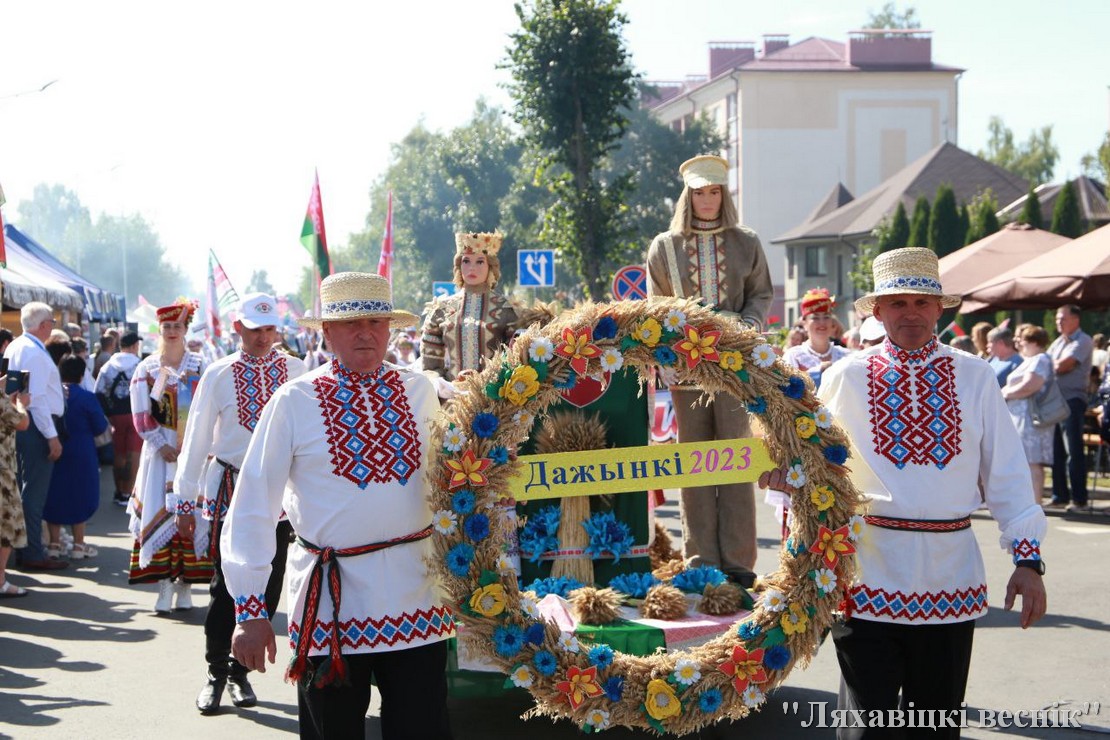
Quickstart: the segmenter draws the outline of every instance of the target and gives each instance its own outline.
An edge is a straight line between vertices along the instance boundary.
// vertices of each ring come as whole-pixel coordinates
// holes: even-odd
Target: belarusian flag
[[[385,227],[378,266],[378,275],[384,277],[391,283],[391,273],[393,257],[393,230],[392,207],[392,191],[389,191]]]
[[[317,171],[302,230],[301,241],[311,256],[317,282],[331,274],[330,258],[328,253],[318,174]]]

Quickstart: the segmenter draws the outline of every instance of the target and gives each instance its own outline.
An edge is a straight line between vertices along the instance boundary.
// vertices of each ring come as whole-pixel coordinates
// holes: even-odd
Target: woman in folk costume
[[[209,583],[213,574],[211,560],[194,550],[194,542],[181,536],[175,526],[175,514],[192,514],[198,518],[198,529],[204,525],[193,501],[181,501],[173,494],[172,487],[186,416],[193,391],[205,366],[201,354],[186,350],[185,335],[195,307],[185,299],[157,309],[160,335],[159,349],[136,366],[130,388],[134,424],[143,441],[135,487],[128,510],[131,516],[130,530],[135,539],[130,565],[130,584],[159,582],[159,592],[154,611],[169,612],[176,594],[176,609],[192,608],[189,583]]]
[[[494,290],[500,276],[499,252],[503,235],[496,233],[459,233],[455,235],[454,283],[461,291],[429,304],[421,340],[421,354],[424,369],[434,382],[440,399],[453,398],[457,392],[451,382],[468,372],[481,371],[490,357],[511,339],[517,327],[518,315],[510,300]]]
[[[834,299],[825,288],[816,288],[805,292],[801,302],[801,311],[803,324],[807,333],[807,339],[799,345],[787,349],[783,355],[783,361],[788,365],[809,374],[816,387],[820,387],[821,374],[836,361],[850,354],[850,350],[833,343],[832,339],[838,332],[832,311],[836,304]]]
[[[685,184],[668,231],[654,238],[648,253],[649,295],[698,299],[725,319],[736,321],[760,331],[774,295],[768,264],[759,239],[753,231],[739,225],[735,206],[727,190],[728,164],[722,157],[703,155],[684,162],[679,170]],[[707,565],[719,567],[744,586],[752,585],[757,551],[754,496],[752,484],[733,484],[681,490],[683,555],[690,566]],[[702,392],[692,386],[671,385],[680,442],[740,438],[751,434],[746,409],[737,399],[720,395],[705,403],[698,402]]]

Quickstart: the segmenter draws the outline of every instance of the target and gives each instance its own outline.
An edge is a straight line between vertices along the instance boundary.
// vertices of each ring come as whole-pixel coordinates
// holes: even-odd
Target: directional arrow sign
[[[456,285],[452,282],[433,281],[433,298],[437,299],[441,297],[453,295],[456,291]]]
[[[550,250],[518,250],[518,276],[520,285],[526,287],[552,287],[554,283],[554,252]]]

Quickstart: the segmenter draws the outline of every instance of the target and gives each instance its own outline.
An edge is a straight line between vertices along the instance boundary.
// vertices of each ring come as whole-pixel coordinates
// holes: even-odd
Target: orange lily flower
[[[475,486],[487,485],[489,481],[484,472],[493,464],[489,458],[476,458],[473,450],[468,449],[461,459],[449,459],[445,461],[450,477],[448,489],[453,489],[468,484]]]
[[[750,683],[764,683],[767,679],[766,673],[762,663],[764,651],[761,647],[748,653],[742,646],[734,646],[731,659],[721,664],[718,668],[721,672],[733,678],[732,684],[738,693],[743,693]]]
[[[856,549],[850,540],[849,526],[845,525],[835,530],[830,530],[821,524],[815,543],[809,548],[810,552],[822,555],[826,566],[830,569],[835,568],[836,563],[840,556],[855,553]]]
[[[710,323],[697,328],[687,325],[683,328],[685,337],[674,345],[674,350],[685,357],[688,369],[692,369],[703,359],[716,362],[721,358],[716,347],[721,335],[721,331],[714,329]]]
[[[566,695],[573,709],[577,709],[587,697],[592,698],[598,697],[604,693],[602,687],[598,684],[596,675],[597,667],[593,666],[583,670],[573,665],[567,672],[567,679],[556,684],[555,688]]]
[[[562,341],[555,349],[556,354],[569,359],[572,369],[579,375],[585,374],[589,359],[599,356],[601,352],[600,348],[591,342],[592,338],[592,330],[586,326],[576,333],[572,328],[568,327],[563,330]]]

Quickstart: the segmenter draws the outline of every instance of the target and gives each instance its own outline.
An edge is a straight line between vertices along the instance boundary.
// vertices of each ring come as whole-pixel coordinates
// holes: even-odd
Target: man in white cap
[[[382,695],[382,737],[451,738],[446,707],[446,640],[454,634],[453,614],[442,604],[429,562],[433,553],[426,481],[433,420],[439,409],[437,393],[426,376],[383,363],[391,328],[415,325],[417,316],[394,308],[389,284],[382,276],[339,272],[321,283],[321,315],[300,322],[312,328],[321,328],[335,359],[280,388],[265,409],[244,461],[221,541],[223,571],[235,603],[237,625],[232,643],[235,657],[249,669],[262,670],[275,659],[276,645],[264,593],[274,548],[271,529],[284,508],[298,537],[290,550],[291,605],[288,630],[294,654],[285,676],[298,684],[300,738],[362,738],[373,677]]]
[[[728,190],[728,163],[719,156],[702,155],[683,162],[679,170],[685,184],[668,231],[657,236],[650,246],[647,259],[649,295],[697,299],[721,315],[760,331],[774,296],[768,264],[757,233],[738,224],[737,211]],[[757,550],[754,492],[751,483],[733,483],[724,485],[681,489],[681,507],[684,559],[690,565],[720,567],[730,578],[745,587],[752,587]],[[705,402],[698,387],[670,385],[680,442],[741,438],[751,434],[744,404],[723,394]]]
[[[235,707],[250,707],[257,701],[247,677],[247,669],[230,655],[235,619],[234,604],[219,566],[219,537],[241,465],[262,410],[280,385],[307,372],[302,361],[274,349],[280,322],[274,297],[256,292],[242,299],[234,327],[241,339],[241,350],[217,361],[202,375],[191,408],[175,481],[175,491],[184,500],[196,502],[210,527],[196,534],[193,516],[178,516],[178,530],[194,536],[197,551],[207,550],[216,568],[210,587],[211,598],[205,624],[207,679],[195,702],[200,713],[216,714],[226,685]],[[268,614],[274,614],[280,597],[291,530],[289,522],[282,520],[270,529],[270,538],[276,549],[265,593]]]
[[[842,674],[839,708],[895,718],[894,710],[912,708],[941,711],[958,724],[931,732],[929,737],[959,737],[958,715],[965,693],[975,620],[987,613],[986,573],[969,517],[984,501],[1001,530],[1001,544],[1016,565],[1007,587],[1004,605],[1009,610],[1021,594],[1021,626],[1026,629],[1045,614],[1046,602],[1040,546],[1046,531],[1045,515],[1031,497],[1032,483],[1022,446],[989,364],[939,343],[934,331],[943,310],[960,304],[960,297],[942,293],[936,254],[927,248],[906,248],[883,253],[873,263],[875,289],[855,302],[858,311],[882,320],[887,339],[836,363],[825,373],[818,396],[854,443],[849,466],[854,484],[869,502],[856,553],[857,583],[850,584],[844,606],[846,620],[832,630]],[[890,731],[884,728],[842,727],[837,736],[852,738]],[[760,482],[781,490],[782,471],[764,475]]]

